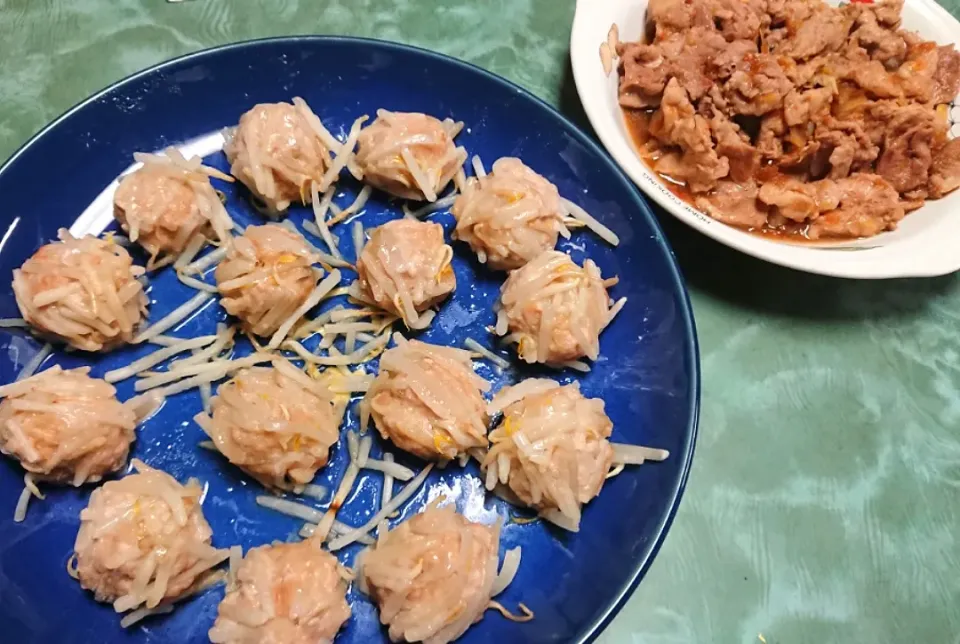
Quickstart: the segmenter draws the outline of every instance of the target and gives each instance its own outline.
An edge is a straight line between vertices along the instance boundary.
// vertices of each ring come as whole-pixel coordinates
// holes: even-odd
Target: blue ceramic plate
[[[580,380],[586,396],[603,398],[614,424],[613,440],[669,449],[668,461],[635,467],[608,481],[599,497],[586,507],[581,532],[570,535],[541,522],[509,523],[513,511],[501,501],[485,497],[476,465],[433,472],[427,485],[402,513],[407,518],[438,494],[452,498],[469,519],[487,522],[505,518],[501,551],[521,544],[524,558],[517,579],[499,599],[508,607],[524,601],[537,615],[531,623],[515,625],[492,610],[462,638],[463,642],[576,642],[590,640],[614,614],[650,564],[676,510],[692,459],[699,399],[698,356],[691,311],[675,261],[649,209],[627,179],[594,142],[547,105],[519,87],[478,68],[426,51],[378,41],[336,38],[291,38],[244,43],[189,55],[130,77],[77,106],[34,138],[0,170],[0,274],[4,276],[0,317],[19,316],[9,283],[11,272],[61,227],[99,234],[109,220],[109,204],[95,199],[133,161],[130,155],[196,139],[233,124],[254,104],[303,96],[331,130],[342,135],[356,117],[383,108],[448,116],[467,123],[457,142],[489,163],[501,156],[518,156],[620,235],[621,245],[613,249],[586,231],[559,245],[579,262],[589,255],[607,276],[620,275],[613,297],[628,296],[626,308],[601,337],[602,356],[587,375],[531,369],[498,373],[482,362],[477,370],[498,389],[522,376],[541,375]],[[21,643],[204,642],[223,592],[218,587],[180,605],[172,615],[150,618],[124,633],[112,608],[97,602],[64,572],[90,489],[50,489],[46,501],[33,503],[24,524],[12,523],[13,509],[23,484],[18,464],[2,458],[0,470],[0,641]],[[261,487],[213,453],[196,446],[206,436],[190,419],[202,406],[195,390],[175,397],[140,429],[133,455],[182,479],[195,475],[209,486],[204,508],[218,546],[242,545],[244,549],[278,540],[294,540],[300,523],[255,505]],[[494,323],[493,307],[502,278],[478,265],[466,246],[455,243],[457,288],[422,339],[460,347],[467,336],[494,347],[485,327]],[[352,616],[336,640],[343,643],[387,641],[375,608],[351,588]],[[1,331],[0,381],[9,382],[41,346],[29,336]],[[152,277],[150,319],[158,319],[193,294],[167,270]],[[338,518],[356,526],[371,515],[383,479],[367,472]],[[137,346],[103,356],[56,353],[44,366],[92,364],[95,376],[152,350]],[[226,313],[214,302],[172,333],[183,337],[210,332]],[[367,228],[400,215],[399,208],[378,194],[368,205],[362,219]],[[228,211],[243,224],[260,221],[242,189],[228,189]],[[316,482],[335,485],[346,465],[345,450],[338,444]],[[338,226],[345,255],[353,259],[348,226]],[[337,203],[349,203],[359,186],[346,182]],[[224,155],[213,151],[205,162],[226,170]],[[450,232],[452,217],[444,212],[432,216]],[[132,380],[118,385],[121,400],[132,395]],[[299,225],[307,209],[294,207],[290,218]],[[398,460],[419,469],[421,464],[401,453]],[[354,545],[341,557],[349,564],[357,552]],[[357,427],[355,403],[346,427]]]

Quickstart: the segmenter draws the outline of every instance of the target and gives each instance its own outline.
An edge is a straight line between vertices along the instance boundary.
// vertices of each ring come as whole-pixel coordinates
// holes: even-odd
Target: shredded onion
[[[212,343],[218,337],[215,335],[207,335],[180,341],[165,348],[158,350],[131,363],[125,367],[107,372],[104,376],[104,380],[111,383],[123,380],[152,367],[177,354],[186,351],[206,346]]]
[[[413,478],[415,475],[414,471],[391,460],[380,460],[368,458],[363,467],[365,469],[380,471],[394,479],[405,482]]]
[[[275,349],[281,344],[295,323],[332,291],[340,283],[341,275],[339,270],[334,269],[331,273],[318,284],[312,292],[296,311],[287,318],[280,326],[271,338],[267,346],[268,349]]]
[[[503,370],[510,367],[509,361],[502,357],[497,355],[490,350],[484,347],[478,342],[472,338],[467,338],[464,342],[464,346],[469,350],[477,352]]]
[[[51,344],[47,343],[41,347],[38,351],[24,366],[17,376],[15,381],[22,381],[27,379],[34,375],[46,359],[51,355],[53,348]]]
[[[643,464],[646,460],[657,461],[662,461],[668,458],[670,454],[668,450],[647,447],[643,446],[618,443],[610,443],[614,451],[614,463],[632,464],[636,465]]]
[[[571,201],[563,198],[561,201],[571,216],[580,221],[605,241],[614,246],[619,245],[619,237],[611,230],[605,226],[579,206]]]
[[[504,558],[501,568],[491,590],[491,597],[495,597],[508,587],[513,581],[520,566],[522,551],[520,547],[516,547],[506,552]]]
[[[137,334],[133,340],[133,343],[141,343],[148,340],[153,337],[162,333],[189,317],[193,312],[205,304],[212,298],[212,294],[207,292],[200,292],[160,320],[144,329]]]
[[[0,319],[0,328],[26,328],[30,326],[24,319],[20,318],[7,318],[3,319]]]
[[[395,496],[378,513],[362,526],[331,541],[328,545],[328,549],[332,552],[343,548],[357,541],[362,535],[366,535],[377,526],[393,512],[397,510],[418,491],[426,479],[434,464],[430,463]]]

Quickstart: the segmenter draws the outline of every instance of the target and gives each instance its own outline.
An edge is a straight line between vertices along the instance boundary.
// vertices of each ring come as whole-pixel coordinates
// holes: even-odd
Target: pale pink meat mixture
[[[190,480],[185,487],[167,474],[133,460],[138,472],[106,483],[91,494],[89,504],[80,514],[81,525],[74,547],[76,562],[75,574],[84,588],[93,591],[97,601],[112,602],[119,613],[143,604],[151,608],[165,601],[173,600],[187,591],[211,568],[226,557],[226,551],[217,550],[211,545],[212,531],[203,515],[200,503],[203,491],[198,481]]]
[[[211,403],[211,415],[199,414],[194,419],[214,442],[220,452],[232,463],[249,473],[266,486],[276,489],[285,489],[310,482],[320,468],[327,464],[329,449],[337,440],[341,412],[334,400],[335,396],[322,383],[313,381],[302,383],[275,368],[256,367],[240,370],[233,379],[220,386]]]
[[[376,546],[363,554],[361,571],[364,585],[380,610],[380,618],[393,642],[423,642],[427,644],[445,644],[459,638],[472,623],[480,620],[488,606],[497,572],[499,527],[471,523],[449,506],[442,508],[432,505],[424,511],[391,530]]]
[[[871,236],[896,227],[898,220],[928,199],[939,198],[960,186],[960,147],[950,142],[947,104],[956,97],[960,83],[960,56],[952,44],[940,46],[900,27],[902,0],[830,6],[820,0],[654,0],[649,3],[644,42],[620,44],[620,104],[626,109],[647,112],[641,153],[656,172],[682,185],[697,208],[725,223],[749,229],[781,229],[815,239]]]
[[[421,313],[444,300],[456,289],[456,279],[451,266],[452,248],[445,243],[442,228],[439,224],[408,219],[401,219],[388,222],[374,229],[357,262],[358,281],[365,298],[370,300],[386,311],[400,316],[408,326],[415,329]]]
[[[219,606],[217,620],[208,635],[213,644],[330,644],[343,624],[351,616],[351,610],[346,601],[347,584],[342,575],[336,558],[321,549],[318,543],[309,540],[296,543],[277,543],[254,548],[248,552],[238,570],[236,588],[227,592]]]
[[[277,224],[267,224],[260,226],[249,226],[243,234],[232,241],[225,258],[216,269],[215,275],[223,306],[230,314],[239,318],[246,330],[261,336],[268,336],[275,332],[289,316],[293,314],[309,296],[316,282],[316,276],[310,265],[317,259],[301,236]]]
[[[133,237],[155,258],[159,255],[180,253],[194,234],[208,232],[209,222],[203,215],[196,201],[196,195],[188,182],[156,166],[147,165],[123,178],[117,189],[114,200],[114,216],[127,233],[137,232]]]

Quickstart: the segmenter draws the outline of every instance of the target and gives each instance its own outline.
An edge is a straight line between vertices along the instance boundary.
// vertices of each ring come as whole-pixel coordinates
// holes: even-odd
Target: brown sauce
[[[623,108],[622,112],[626,126],[639,156],[646,166],[655,174],[662,179],[665,187],[678,198],[695,209],[695,197],[683,181],[658,172],[654,169],[654,163],[664,152],[657,141],[649,133],[650,122],[655,110],[647,110]],[[759,228],[750,228],[738,226],[731,226],[752,234],[765,238],[798,243],[823,244],[826,240],[812,240],[807,237],[808,225],[795,222],[786,222],[783,227],[773,228],[766,226]]]

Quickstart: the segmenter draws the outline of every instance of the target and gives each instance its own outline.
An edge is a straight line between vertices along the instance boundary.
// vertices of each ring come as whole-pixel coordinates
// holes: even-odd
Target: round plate
[[[437,471],[401,515],[407,518],[436,496],[448,496],[469,519],[490,523],[501,517],[505,522],[500,550],[523,545],[523,560],[517,579],[499,599],[510,608],[522,601],[537,614],[532,622],[515,625],[492,610],[462,638],[462,642],[584,642],[597,634],[636,585],[663,539],[682,493],[693,453],[699,398],[699,371],[695,332],[688,299],[672,255],[650,211],[624,175],[592,141],[551,108],[521,88],[480,69],[427,51],[377,41],[337,38],[289,38],[242,43],[186,56],[130,77],[80,104],[36,136],[1,169],[0,274],[8,276],[40,245],[54,238],[59,227],[98,234],[110,221],[110,184],[131,163],[132,153],[192,141],[187,150],[207,149],[206,163],[227,168],[216,134],[256,103],[304,98],[333,132],[342,136],[356,117],[383,108],[448,116],[467,123],[457,142],[489,163],[501,156],[518,156],[618,233],[623,243],[615,250],[583,230],[559,245],[579,262],[589,255],[606,275],[622,278],[611,294],[629,297],[625,309],[601,337],[601,357],[588,375],[529,368],[498,373],[485,363],[477,363],[478,373],[494,382],[494,391],[522,376],[541,375],[579,381],[586,396],[603,398],[614,424],[613,440],[665,448],[672,453],[667,461],[630,468],[607,482],[600,496],[586,507],[581,532],[569,535],[540,521],[526,524],[510,522],[516,511],[497,499],[485,497],[476,464]],[[99,604],[64,571],[91,488],[48,488],[47,500],[32,503],[25,523],[11,522],[23,475],[17,463],[3,458],[0,469],[0,621],[5,642],[205,642],[224,591],[217,587],[179,605],[171,615],[149,618],[124,633],[110,605]],[[295,539],[300,522],[255,505],[261,487],[215,453],[197,447],[206,437],[191,419],[202,407],[198,392],[177,395],[140,428],[133,455],[182,479],[197,477],[208,486],[204,506],[217,546],[252,546]],[[455,244],[457,288],[422,339],[460,347],[468,336],[495,347],[487,330],[503,276],[480,266],[465,245]],[[337,638],[338,643],[388,641],[373,605],[351,587],[352,616]],[[354,526],[366,521],[379,499],[382,477],[366,471],[338,518]],[[166,269],[152,277],[150,319],[157,320],[193,294]],[[34,339],[2,330],[1,381],[10,382],[40,346]],[[52,360],[70,367],[92,363],[95,376],[154,349],[135,346],[104,356],[57,352]],[[214,302],[172,333],[182,337],[210,332],[226,313]],[[399,205],[377,193],[361,218],[367,228],[400,216]],[[239,223],[260,223],[241,186],[229,186],[227,208]],[[334,487],[346,465],[346,451],[338,443],[316,481]],[[0,299],[0,317],[19,316],[9,285]],[[345,178],[337,203],[350,203],[359,186]],[[337,226],[345,256],[354,258],[348,226]],[[450,232],[453,217],[444,212],[431,216]],[[121,399],[132,396],[132,380],[117,385]],[[291,219],[299,225],[308,209],[292,208]],[[400,453],[397,460],[417,469],[423,464]],[[353,545],[340,556],[349,565],[358,550]],[[354,402],[345,427],[358,426]],[[377,437],[374,455],[384,446]]]
[[[955,241],[960,235],[960,190],[937,200],[930,200],[899,223],[896,230],[863,239],[794,243],[775,240],[730,226],[708,216],[675,195],[666,183],[641,160],[625,124],[618,101],[618,74],[604,74],[598,51],[613,24],[617,24],[622,42],[636,41],[642,38],[648,0],[578,0],[570,41],[571,62],[578,93],[590,122],[606,149],[644,192],[668,212],[691,227],[721,243],[763,260],[806,272],[846,278],[865,279],[939,276],[960,270],[960,258]],[[902,7],[902,27],[940,44],[960,43],[960,22],[933,0],[912,0]],[[951,136],[960,136],[960,108],[956,99],[950,109]],[[835,5],[848,0],[825,0]]]

